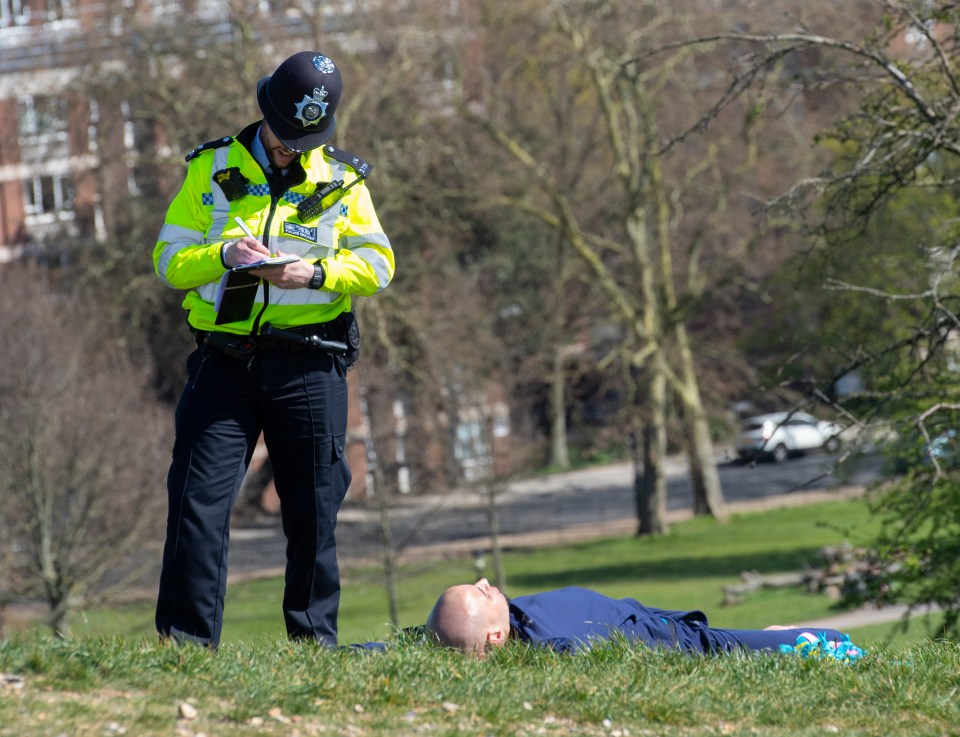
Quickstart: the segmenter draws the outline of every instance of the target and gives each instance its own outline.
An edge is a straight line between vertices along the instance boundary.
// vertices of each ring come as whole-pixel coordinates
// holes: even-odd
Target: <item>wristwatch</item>
[[[309,283],[309,289],[319,290],[322,287],[325,280],[325,269],[318,261],[314,265],[314,273]]]

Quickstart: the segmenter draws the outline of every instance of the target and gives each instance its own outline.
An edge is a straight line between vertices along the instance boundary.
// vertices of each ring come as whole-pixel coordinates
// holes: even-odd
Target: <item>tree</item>
[[[866,432],[879,425],[894,429],[899,476],[874,498],[874,510],[884,525],[875,547],[884,573],[879,579],[884,597],[920,606],[932,601],[943,606],[942,630],[956,636],[960,631],[960,583],[956,565],[960,532],[960,468],[952,451],[960,402],[957,379],[959,314],[954,273],[958,236],[956,191],[960,166],[960,135],[955,120],[960,101],[956,28],[960,27],[960,10],[953,2],[902,2],[878,0],[872,5],[883,14],[873,33],[861,41],[804,31],[786,34],[733,35],[729,38],[761,48],[752,69],[756,73],[773,59],[817,49],[833,58],[821,77],[854,85],[862,92],[858,108],[821,137],[835,153],[831,168],[802,179],[768,205],[794,213],[806,223],[805,233],[818,262],[827,265],[825,284],[835,296],[830,301],[846,324],[841,331],[829,320],[819,326],[834,329],[830,356],[802,362],[802,373],[790,383],[833,407]],[[836,391],[840,379],[857,373],[865,389],[845,396]]]
[[[817,231],[827,249],[872,248],[880,232],[902,232],[907,246],[891,256],[891,275],[847,273],[831,282],[833,287],[861,300],[886,330],[859,332],[857,350],[851,350],[833,378],[857,369],[873,395],[872,403],[857,397],[837,398],[837,403],[864,422],[895,421],[902,448],[916,450],[900,458],[907,471],[874,500],[874,510],[884,523],[875,547],[886,575],[881,578],[885,596],[919,607],[933,601],[942,607],[941,631],[960,636],[960,579],[957,575],[960,529],[960,472],[950,449],[960,403],[957,387],[957,331],[960,324],[955,266],[957,234],[956,180],[960,170],[960,139],[954,120],[960,97],[955,69],[960,57],[954,35],[960,16],[954,3],[921,4],[884,2],[886,28],[867,47],[855,51],[878,71],[862,110],[836,128],[832,137],[843,149],[837,170],[823,182],[824,217]]]
[[[666,451],[670,398],[675,397],[682,410],[676,416],[687,430],[678,434],[687,444],[696,493],[695,509],[722,518],[725,514],[713,455],[711,431],[701,395],[687,324],[704,299],[704,282],[699,270],[703,231],[720,210],[701,199],[694,208],[686,201],[698,180],[718,173],[716,152],[688,153],[668,163],[660,134],[662,94],[678,79],[673,69],[684,61],[678,55],[649,68],[628,64],[632,51],[648,40],[645,31],[623,32],[635,27],[629,11],[606,2],[553,3],[549,12],[531,7],[520,8],[495,30],[501,44],[491,77],[530,81],[528,86],[497,84],[464,107],[498,146],[502,164],[517,172],[513,186],[485,198],[490,204],[515,208],[556,232],[579,258],[582,277],[606,301],[606,319],[620,326],[620,338],[614,354],[624,367],[627,391],[637,401],[631,421],[638,457],[638,513],[641,533],[665,530],[665,486],[658,470]],[[681,23],[666,7],[653,3],[641,13],[649,16],[652,34]],[[536,40],[536,53],[512,39],[511,35]],[[511,55],[511,46],[524,49],[521,55]]]
[[[150,367],[144,367],[140,347],[115,340],[118,333],[94,303],[82,294],[59,288],[48,271],[10,264],[0,271],[0,311],[5,317],[5,349],[0,357],[0,390],[5,398],[0,408],[0,487],[5,529],[3,561],[18,598],[39,597],[47,604],[49,627],[58,634],[66,634],[66,618],[71,611],[103,601],[137,578],[146,553],[155,561],[163,516],[163,483],[170,422],[146,391]]]

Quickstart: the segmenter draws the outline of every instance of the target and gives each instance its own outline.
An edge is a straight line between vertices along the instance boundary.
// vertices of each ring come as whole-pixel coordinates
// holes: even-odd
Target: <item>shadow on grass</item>
[[[589,581],[595,584],[615,583],[640,579],[672,579],[718,577],[739,577],[743,571],[756,571],[762,574],[799,571],[818,562],[820,557],[820,547],[809,547],[780,552],[763,551],[755,553],[724,556],[715,556],[708,558],[681,556],[653,561],[619,562],[606,565],[579,567],[573,565],[561,571],[547,571],[535,573],[514,572],[510,577],[511,584],[534,587],[549,587],[553,588],[569,585],[576,581]]]

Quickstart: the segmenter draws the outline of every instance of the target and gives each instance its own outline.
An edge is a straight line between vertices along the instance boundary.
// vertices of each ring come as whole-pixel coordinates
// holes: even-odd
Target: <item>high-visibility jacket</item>
[[[295,173],[286,191],[271,193],[267,175],[248,149],[260,124],[254,123],[236,136],[200,146],[188,156],[189,164],[184,183],[170,205],[153,255],[156,274],[169,287],[189,290],[182,303],[188,314],[188,321],[195,329],[246,334],[259,331],[266,322],[280,328],[327,322],[351,308],[351,294],[369,296],[386,287],[392,279],[395,265],[392,247],[379,222],[366,185],[361,180],[314,220],[301,221],[296,206],[324,183],[342,179],[346,188],[359,176],[356,168],[340,160],[357,161],[328,145],[302,154],[291,170]],[[246,321],[216,325],[215,302],[221,279],[227,270],[220,257],[224,245],[245,235],[234,218],[238,216],[270,251],[294,254],[324,267],[326,275],[322,289],[280,289],[261,280],[251,315]],[[230,201],[214,176],[234,167],[246,178],[246,193]]]

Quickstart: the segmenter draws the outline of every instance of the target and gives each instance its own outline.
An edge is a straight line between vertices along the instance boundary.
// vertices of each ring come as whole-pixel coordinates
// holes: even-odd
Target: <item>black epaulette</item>
[[[350,152],[339,149],[332,145],[324,145],[323,150],[325,155],[353,168],[358,174],[360,178],[366,178],[372,171],[373,165],[369,164]]]
[[[199,145],[185,156],[185,161],[189,162],[199,154],[205,151],[214,149],[229,145],[234,139],[230,137],[225,137],[207,142]]]

